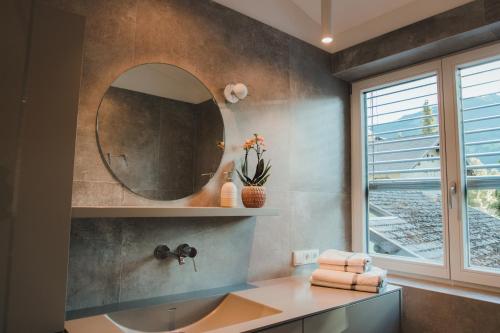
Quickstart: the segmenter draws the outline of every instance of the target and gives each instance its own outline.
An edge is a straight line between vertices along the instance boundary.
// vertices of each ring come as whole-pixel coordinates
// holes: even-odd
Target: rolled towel
[[[341,251],[339,250],[330,249],[323,252],[318,258],[317,263],[320,264],[336,265],[341,266],[364,266],[371,263],[371,257],[366,254],[362,253],[357,253]]]
[[[370,270],[371,266],[371,264],[369,263],[363,266],[347,266],[335,265],[323,264],[319,264],[319,268],[324,269],[337,271],[346,272],[359,273],[357,274],[363,273]]]
[[[324,287],[334,288],[341,289],[352,290],[368,292],[377,293],[381,291],[386,285],[385,281],[379,286],[372,286],[360,285],[358,284],[352,285],[336,283],[332,283],[323,281],[319,281],[315,280],[311,277],[310,281],[312,285]]]
[[[373,267],[370,271],[360,274],[348,272],[344,272],[322,269],[316,269],[312,274],[312,279],[315,281],[323,281],[323,282],[340,284],[349,285],[355,285],[372,286],[377,287],[382,285],[385,279],[386,275],[386,271],[381,269],[377,267]]]

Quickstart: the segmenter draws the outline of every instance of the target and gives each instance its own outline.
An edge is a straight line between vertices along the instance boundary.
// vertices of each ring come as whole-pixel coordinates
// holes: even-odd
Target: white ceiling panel
[[[332,13],[334,42],[329,45],[325,45],[320,42],[321,31],[320,22],[320,6],[321,0],[214,0],[214,1],[280,30],[332,53],[341,50],[423,19],[462,5],[473,0],[337,0],[333,0],[332,7]]]

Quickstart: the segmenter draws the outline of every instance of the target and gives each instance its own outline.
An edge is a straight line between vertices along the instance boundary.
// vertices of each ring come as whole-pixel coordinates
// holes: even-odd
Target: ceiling
[[[472,1],[473,0],[332,0],[332,15],[334,42],[329,45],[321,44],[320,8],[321,0],[213,0],[216,2],[255,19],[332,53],[394,30]]]

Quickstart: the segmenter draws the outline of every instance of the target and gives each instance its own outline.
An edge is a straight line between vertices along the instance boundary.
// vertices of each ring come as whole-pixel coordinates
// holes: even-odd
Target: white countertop
[[[308,277],[300,276],[296,276],[256,282],[252,282],[259,288],[250,289],[232,293],[245,298],[280,310],[281,313],[253,320],[211,331],[209,332],[226,333],[242,332],[270,326],[276,324],[297,319],[316,313],[344,306],[380,295],[380,294],[311,286],[308,281]],[[122,333],[119,329],[115,326],[103,315],[67,321],[66,327],[70,333]],[[381,294],[392,292],[401,288],[396,286],[388,285]]]

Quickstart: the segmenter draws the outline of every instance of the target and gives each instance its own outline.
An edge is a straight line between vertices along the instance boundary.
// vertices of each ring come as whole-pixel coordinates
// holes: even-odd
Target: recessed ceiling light
[[[332,4],[331,0],[321,0],[321,21],[322,31],[321,42],[325,44],[329,44],[333,41],[331,13]]]
[[[329,36],[324,36],[323,38],[322,36],[321,42],[325,44],[329,44],[333,41],[333,37]]]

